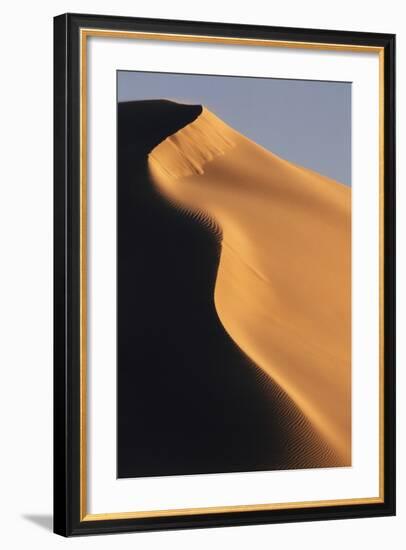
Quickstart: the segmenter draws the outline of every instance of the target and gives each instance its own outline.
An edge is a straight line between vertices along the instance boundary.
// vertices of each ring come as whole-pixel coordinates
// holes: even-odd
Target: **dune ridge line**
[[[351,189],[341,183],[276,156],[235,130],[205,108],[195,120],[159,144],[149,156],[149,167],[152,179],[158,190],[175,205],[180,205],[192,214],[198,212],[215,220],[222,234],[220,258],[215,287],[214,300],[218,315],[225,329],[240,349],[288,394],[332,450],[330,466],[349,466],[351,462]]]
[[[234,130],[227,125],[207,109],[203,107],[202,113],[192,122],[167,138],[151,151],[149,158],[155,162],[163,173],[173,178],[204,174],[204,165],[219,156],[225,154],[227,150],[234,148],[236,144],[233,140]]]

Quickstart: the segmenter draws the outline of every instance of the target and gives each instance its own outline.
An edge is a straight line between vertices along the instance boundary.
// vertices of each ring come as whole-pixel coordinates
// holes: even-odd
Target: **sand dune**
[[[160,143],[149,155],[149,169],[155,185],[174,205],[185,209],[204,220],[217,231],[221,240],[221,252],[214,297],[217,313],[228,334],[245,353],[289,395],[320,435],[320,444],[327,444],[338,461],[333,465],[349,465],[351,461],[351,207],[350,189],[344,185],[282,159],[253,142],[227,125],[205,108],[195,120]]]

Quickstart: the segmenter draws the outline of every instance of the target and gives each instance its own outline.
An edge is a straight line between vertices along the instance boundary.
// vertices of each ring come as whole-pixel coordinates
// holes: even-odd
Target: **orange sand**
[[[214,297],[216,309],[223,326],[238,346],[291,397],[339,459],[341,466],[351,464],[351,189],[344,185],[278,157],[232,129],[205,108],[202,114],[193,122],[159,144],[150,154],[149,165],[153,180],[160,192],[177,206],[183,208],[221,229],[221,252]]]

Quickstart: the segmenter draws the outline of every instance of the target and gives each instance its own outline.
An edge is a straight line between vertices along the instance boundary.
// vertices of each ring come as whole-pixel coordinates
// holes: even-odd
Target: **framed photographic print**
[[[382,34],[67,14],[54,19],[55,135],[55,314],[54,531],[65,536],[129,531],[220,526],[394,515],[395,501],[395,36]]]

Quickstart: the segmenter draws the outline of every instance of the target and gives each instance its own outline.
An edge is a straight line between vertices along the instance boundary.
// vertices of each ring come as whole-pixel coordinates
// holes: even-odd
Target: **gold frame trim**
[[[383,47],[346,44],[321,43],[197,35],[188,35],[172,33],[160,33],[81,28],[80,33],[80,519],[80,521],[92,521],[185,516],[234,512],[244,512],[308,508],[344,505],[378,504],[384,502],[384,339],[384,318],[383,314],[384,296],[384,258],[383,254],[384,232],[384,52]],[[97,37],[170,41],[270,47],[309,49],[331,51],[366,53],[378,53],[379,57],[379,272],[379,300],[380,306],[379,343],[379,497],[296,502],[191,508],[91,514],[87,513],[87,408],[86,404],[87,390],[87,202],[87,40],[88,36]]]

